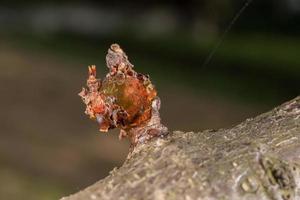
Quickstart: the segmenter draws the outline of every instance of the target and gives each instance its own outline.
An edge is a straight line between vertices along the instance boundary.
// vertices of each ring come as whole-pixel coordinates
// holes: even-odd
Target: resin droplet
[[[160,101],[157,95],[157,93],[148,76],[138,73],[133,70],[133,65],[128,61],[128,57],[118,44],[112,44],[106,57],[106,62],[109,72],[103,80],[97,79],[96,76],[96,66],[92,66],[88,67],[87,89],[83,88],[79,94],[86,105],[86,109],[85,113],[92,119],[95,119],[98,123],[100,132],[106,132],[110,129],[117,128],[121,129],[119,138],[128,137],[133,145],[144,142],[154,137],[167,135],[168,131],[167,128],[161,124],[159,115]]]

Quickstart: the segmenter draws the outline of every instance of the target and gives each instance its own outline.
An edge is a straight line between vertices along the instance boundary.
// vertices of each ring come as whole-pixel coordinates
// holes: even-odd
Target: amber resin
[[[106,62],[109,72],[103,80],[97,79],[96,76],[96,66],[93,65],[88,67],[88,71],[87,88],[83,88],[79,94],[86,105],[86,109],[85,113],[92,119],[96,120],[99,125],[99,130],[106,133],[109,129],[120,128],[120,138],[128,137],[133,145],[144,142],[154,137],[167,135],[168,131],[167,128],[161,124],[159,115],[160,101],[154,86],[151,82],[149,76],[138,73],[133,70],[133,65],[128,61],[128,57],[118,44],[112,44],[106,57]]]

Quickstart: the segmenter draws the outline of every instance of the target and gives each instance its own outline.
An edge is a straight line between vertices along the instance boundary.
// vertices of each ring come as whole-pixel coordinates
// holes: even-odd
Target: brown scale
[[[157,95],[157,93],[148,76],[138,73],[133,70],[133,65],[128,61],[128,57],[118,44],[112,44],[106,57],[106,64],[110,71],[102,81],[96,78],[96,66],[90,66],[89,69],[87,84],[87,89],[83,88],[79,94],[86,105],[86,109],[85,113],[90,116],[91,119],[97,120],[100,132],[107,132],[108,130],[116,127],[121,129],[120,138],[127,137],[130,139],[133,145],[150,139],[155,136],[162,136],[167,134],[167,128],[161,124],[159,115],[160,101]]]

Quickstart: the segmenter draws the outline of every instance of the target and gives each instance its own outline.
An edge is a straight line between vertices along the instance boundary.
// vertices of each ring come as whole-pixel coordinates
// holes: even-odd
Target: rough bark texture
[[[300,97],[297,98],[253,119],[249,119],[242,123],[230,129],[208,130],[196,133],[175,131],[164,138],[153,139],[145,144],[138,145],[129,155],[123,166],[110,172],[110,175],[82,191],[68,197],[62,198],[62,200],[115,199],[156,199],[160,200],[169,199],[185,199],[189,200],[198,199],[270,199],[275,200],[300,199]]]

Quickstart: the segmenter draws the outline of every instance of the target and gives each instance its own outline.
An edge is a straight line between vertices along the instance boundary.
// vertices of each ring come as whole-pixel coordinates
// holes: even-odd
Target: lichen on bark
[[[137,145],[122,166],[111,171],[110,175],[91,186],[73,195],[64,198],[61,200],[112,199],[159,199],[197,199],[202,200],[215,199],[232,200],[245,199],[253,200],[262,199],[279,200],[300,199],[300,96],[266,113],[252,119],[248,119],[240,124],[230,129],[210,130],[199,132],[188,132],[174,131],[164,138],[156,138],[144,144]]]

